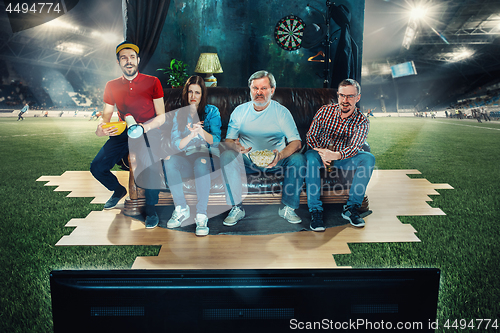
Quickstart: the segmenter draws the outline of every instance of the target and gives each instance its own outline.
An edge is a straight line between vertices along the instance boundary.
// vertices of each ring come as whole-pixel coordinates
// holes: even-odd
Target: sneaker
[[[119,189],[115,190],[113,194],[104,205],[104,209],[111,209],[115,207],[122,198],[126,196],[127,192],[126,188],[122,186]]]
[[[190,210],[189,206],[185,206],[187,207],[183,209],[182,208],[179,204],[178,206],[176,206],[171,218],[170,219],[167,223],[167,228],[175,228],[180,227],[183,221],[187,220],[190,216]]]
[[[358,212],[357,209],[359,207],[354,205],[350,206],[344,205],[343,208],[342,217],[350,222],[352,226],[359,227],[364,227],[365,223],[365,221],[360,217]]]
[[[231,210],[228,215],[223,222],[224,225],[229,226],[233,226],[240,220],[245,217],[245,212],[243,208],[242,207],[234,206]]]
[[[285,207],[281,209],[279,209],[279,216],[287,220],[289,223],[296,224],[301,222],[301,218],[296,214],[292,208],[286,205],[285,206]]]
[[[311,213],[311,218],[310,229],[317,232],[321,232],[325,231],[324,223],[323,218],[323,211],[313,210]]]
[[[209,229],[207,225],[208,223],[208,219],[207,215],[203,214],[197,214],[195,219],[196,225],[196,229],[195,234],[198,236],[204,236],[208,235],[209,231]]]
[[[147,229],[151,229],[156,227],[159,223],[159,218],[157,214],[153,215],[151,215],[147,216],[145,222],[145,226]]]

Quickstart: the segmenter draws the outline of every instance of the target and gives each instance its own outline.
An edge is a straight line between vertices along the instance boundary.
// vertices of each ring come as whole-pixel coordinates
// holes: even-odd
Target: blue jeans
[[[129,152],[127,131],[124,131],[123,133],[117,136],[110,136],[106,142],[95,157],[90,166],[90,170],[93,176],[104,186],[110,191],[114,191],[120,188],[121,185],[115,175],[110,170],[123,158],[127,158]],[[146,203],[148,205],[154,205],[158,203],[159,190],[153,190],[145,189]]]
[[[211,157],[200,156],[200,154],[187,156],[180,154],[169,156],[164,162],[168,185],[170,189],[175,205],[184,207],[187,205],[183,190],[183,179],[195,177],[196,190],[198,201],[196,207],[198,213],[207,215],[207,209],[211,184],[211,171],[219,169],[219,162],[217,157],[209,158]]]
[[[275,167],[269,168],[262,168],[257,166],[245,155],[243,155],[244,168],[237,160],[238,153],[233,150],[226,150],[221,155],[221,165],[224,170],[225,177],[225,182],[226,200],[227,204],[233,206],[242,202],[242,183],[241,176],[245,174],[260,174],[264,175],[269,174],[284,173],[284,178],[282,192],[282,203],[294,209],[299,208],[300,202],[300,195],[305,176],[305,167],[306,161],[304,155],[299,153],[295,153],[286,158],[279,161]]]
[[[361,205],[370,179],[375,165],[375,158],[370,152],[360,151],[354,156],[347,159],[334,161],[334,166],[342,170],[356,170],[353,179],[349,192],[349,197],[346,205]],[[320,169],[324,166],[319,154],[316,150],[310,149],[304,154],[307,162],[307,169],[306,184],[307,198],[309,211],[316,210],[323,211],[322,204],[320,199],[321,191],[321,186]]]

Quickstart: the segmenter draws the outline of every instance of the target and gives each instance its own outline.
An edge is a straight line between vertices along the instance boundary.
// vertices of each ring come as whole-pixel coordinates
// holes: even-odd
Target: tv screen
[[[436,317],[440,270],[436,269],[285,269],[281,270],[188,270],[182,271],[160,270],[54,271],[50,273],[54,332],[233,332],[279,332],[316,329],[320,330],[353,331],[405,330],[410,331],[431,332]]]
[[[392,77],[395,78],[404,77],[402,76],[416,75],[417,73],[413,60],[408,62],[402,63],[395,65],[391,66]]]

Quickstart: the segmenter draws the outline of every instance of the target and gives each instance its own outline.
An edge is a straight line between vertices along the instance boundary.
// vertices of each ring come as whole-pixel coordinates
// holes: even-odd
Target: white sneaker
[[[301,218],[293,211],[295,210],[290,207],[285,205],[286,206],[282,209],[279,209],[279,216],[285,219],[290,223],[294,224],[301,223]]]
[[[176,206],[171,218],[170,219],[167,223],[167,228],[175,228],[180,227],[183,221],[187,220],[190,216],[190,210],[189,206],[186,206],[186,208],[182,209],[180,205]]]
[[[209,231],[209,229],[207,225],[208,223],[208,219],[207,215],[203,214],[197,214],[195,219],[196,225],[196,229],[195,234],[198,236],[204,236],[208,235]]]
[[[234,206],[231,210],[228,215],[223,222],[224,225],[229,226],[233,226],[240,220],[245,217],[245,211],[241,208],[237,206]]]

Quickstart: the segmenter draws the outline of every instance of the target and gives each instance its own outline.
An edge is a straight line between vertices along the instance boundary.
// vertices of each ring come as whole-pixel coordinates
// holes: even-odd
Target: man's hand
[[[106,123],[99,123],[95,133],[96,133],[96,135],[100,137],[105,136],[117,136],[118,129],[114,126],[112,126],[105,128],[101,127]]]
[[[331,161],[337,160],[340,159],[340,153],[338,152],[334,152],[328,149],[322,148],[312,148],[318,152],[322,160],[325,167],[329,166]]]
[[[225,143],[227,146],[228,147],[236,151],[236,152],[240,152],[241,154],[245,154],[249,152],[252,148],[253,147],[244,148],[239,141],[239,138],[235,140],[230,139],[226,139]]]
[[[275,154],[275,158],[274,159],[266,168],[271,168],[277,165],[277,164],[282,158],[282,154],[276,149],[274,149],[273,152]]]

